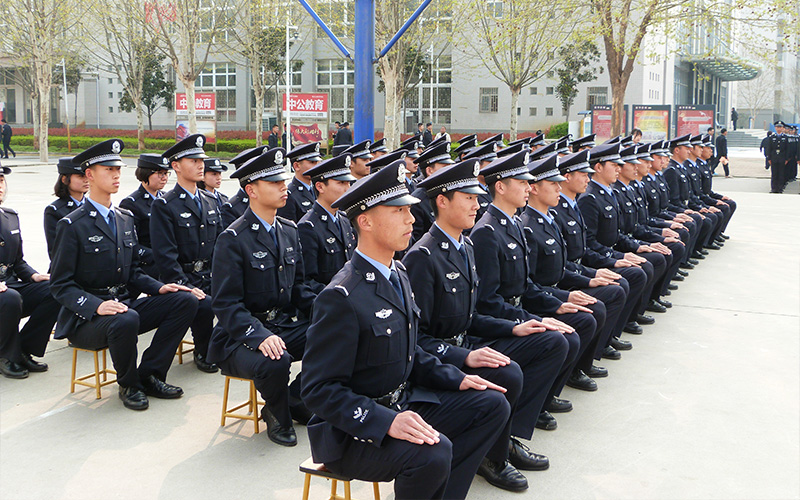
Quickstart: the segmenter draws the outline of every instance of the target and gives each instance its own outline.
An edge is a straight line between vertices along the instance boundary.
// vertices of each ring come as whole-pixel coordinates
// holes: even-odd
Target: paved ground
[[[768,179],[715,178],[715,188],[736,198],[740,207],[728,231],[733,239],[699,266],[670,298],[676,306],[639,336],[627,336],[636,346],[619,361],[603,361],[611,376],[598,381],[600,391],[590,394],[566,388],[563,395],[574,402],[575,411],[558,416],[559,430],[536,432],[531,448],[549,456],[553,464],[548,472],[526,473],[532,488],[522,494],[503,493],[477,477],[470,492],[470,499],[800,499],[800,257],[800,199],[796,182],[785,195],[768,195]],[[172,366],[169,382],[182,386],[187,394],[178,401],[152,400],[150,410],[139,414],[123,408],[111,385],[97,401],[89,389],[68,394],[71,351],[64,341],[52,341],[45,359],[51,371],[20,381],[0,379],[0,498],[38,499],[208,499],[235,498],[298,499],[302,492],[302,477],[296,467],[309,456],[306,432],[299,426],[297,448],[280,448],[242,422],[219,427],[223,377],[201,373],[191,363]],[[41,271],[48,268],[40,219],[55,177],[54,167],[17,167],[8,178],[11,190],[6,205],[20,210],[27,260]],[[122,195],[135,189],[133,168],[124,170]],[[371,490],[364,483],[353,483],[355,498],[371,498]],[[326,498],[328,485],[316,479],[311,498]],[[233,195],[237,186],[226,180],[222,190]],[[390,484],[382,485],[383,498],[392,498]],[[233,399],[245,398],[242,386]],[[141,344],[149,343],[150,335],[142,335]]]

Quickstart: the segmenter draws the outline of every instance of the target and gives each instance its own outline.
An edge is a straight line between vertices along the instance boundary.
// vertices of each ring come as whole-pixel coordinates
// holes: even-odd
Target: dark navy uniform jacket
[[[315,415],[308,424],[308,435],[314,461],[320,463],[335,461],[342,457],[349,443],[354,440],[380,447],[398,411],[405,409],[410,402],[440,403],[436,394],[427,388],[456,391],[465,375],[452,365],[442,363],[417,345],[420,311],[415,301],[403,263],[395,262],[405,300],[399,297],[388,280],[365,259],[356,253],[317,298],[314,304],[312,323],[307,332],[306,350],[303,361],[302,400]],[[394,409],[382,405],[374,400],[395,391],[405,382],[411,383]]]
[[[586,235],[587,229],[579,209],[574,207],[562,195],[559,206],[550,211],[558,224],[567,249],[567,268],[576,272],[587,275],[593,278],[595,274],[594,268],[613,268],[615,262],[623,257],[622,253],[615,251],[609,256],[597,252],[586,245]]]
[[[687,209],[698,210],[702,207],[693,200],[688,176],[685,166],[681,165],[673,159],[670,159],[669,165],[662,173],[668,187],[670,195],[670,199],[668,208],[676,212],[682,212]]]
[[[55,244],[56,229],[58,221],[76,209],[78,206],[71,198],[65,199],[59,198],[45,208],[44,213],[44,230],[49,259],[52,260],[55,249]]]
[[[643,178],[644,188],[648,202],[648,212],[651,217],[664,220],[675,218],[676,212],[669,209],[670,199],[670,193],[666,182],[662,174],[659,172],[651,176],[648,175]]]
[[[473,244],[477,271],[481,278],[478,287],[477,311],[493,317],[522,322],[541,318],[520,307],[522,298],[536,304],[537,310],[548,311],[555,305],[556,309],[560,306],[560,301],[536,289],[530,278],[526,241],[522,234],[522,223],[515,215],[516,225],[512,224],[504,214],[492,203],[470,233]]]
[[[102,302],[113,297],[98,290],[125,284],[130,290],[141,291],[149,295],[157,295],[163,283],[149,276],[140,269],[135,253],[137,241],[133,215],[130,211],[114,207],[117,232],[116,239],[104,218],[90,204],[85,204],[58,222],[56,238],[56,251],[51,266],[51,291],[56,300],[63,306],[59,315],[54,338],[66,338],[80,322],[91,320]],[[136,298],[132,295],[124,294],[117,297],[121,300]]]
[[[143,270],[148,274],[154,277],[158,276],[158,269],[155,264],[150,235],[150,220],[152,205],[155,200],[164,196],[163,191],[159,191],[154,198],[141,184],[140,187],[120,202],[120,207],[128,210],[133,214],[135,227],[137,232],[138,246],[136,252]]]
[[[243,188],[240,188],[238,192],[233,197],[229,198],[227,202],[223,203],[221,214],[222,216],[223,229],[226,228],[237,219],[242,216],[247,208],[249,208],[249,198]]]
[[[195,202],[183,188],[177,185],[174,189],[155,202],[152,207],[150,227],[154,255],[163,281],[202,288],[210,286],[211,268],[214,247],[217,237],[223,231],[222,222],[215,200],[199,189],[195,192],[202,202],[202,212]]]
[[[491,195],[487,193],[483,194],[479,194],[478,197],[479,207],[476,214],[476,221],[480,219],[486,211],[488,207],[492,202]]]
[[[306,281],[315,293],[319,293],[352,256],[356,246],[356,237],[349,221],[341,212],[336,214],[340,227],[338,227],[328,212],[318,203],[314,202],[312,209],[305,214],[298,224],[299,235],[303,253]]]
[[[212,306],[218,322],[214,329],[208,352],[209,362],[218,362],[225,359],[243,343],[253,350],[257,349],[263,340],[275,333],[269,330],[268,323],[273,322],[279,325],[287,323],[296,310],[309,314],[315,295],[304,281],[303,268],[303,257],[300,247],[297,226],[287,219],[276,217],[274,226],[280,247],[276,248],[272,237],[249,207],[242,217],[233,222],[220,236],[217,242],[214,257],[212,287]],[[265,326],[264,316],[269,318]]]
[[[435,221],[435,217],[428,197],[424,188],[417,188],[410,194],[421,200],[419,204],[411,205],[411,212],[415,219],[413,225],[411,244],[413,244],[421,238],[426,233],[427,233]]]
[[[220,191],[221,190],[216,189],[213,193],[205,189],[204,192],[207,196],[211,198],[216,202],[217,206],[218,213],[222,214],[222,207],[229,201],[229,197]]]
[[[614,257],[613,249],[622,252],[635,252],[641,244],[622,232],[621,213],[618,203],[610,187],[604,189],[596,182],[590,181],[585,193],[578,198],[578,205],[587,228],[587,245],[597,252],[609,257]]]
[[[647,242],[664,242],[664,237],[657,233],[647,224],[648,220],[646,207],[643,207],[644,214],[640,211],[638,203],[640,198],[637,194],[635,187],[627,185],[618,180],[613,186],[613,191],[620,207],[622,215],[621,220],[621,231],[636,240]]]
[[[713,175],[709,167],[707,162],[703,160],[699,160],[698,165],[701,175],[701,185],[703,194],[714,200],[721,200],[723,195],[717,193],[712,190]]]
[[[297,223],[312,207],[315,201],[315,197],[312,191],[301,183],[296,177],[293,177],[287,188],[287,192],[288,198],[285,206],[278,209],[278,215],[291,220]]]
[[[471,351],[470,346],[485,338],[511,337],[515,322],[480,314],[475,309],[479,280],[474,259],[474,253],[471,240],[465,236],[462,243],[467,254],[467,262],[440,228],[435,225],[408,252],[403,260],[421,312],[418,344],[426,351],[436,356],[444,363],[449,363],[459,368],[463,367],[465,359]],[[441,339],[452,339],[462,333],[466,333],[465,343],[458,347]]]
[[[689,174],[689,183],[693,198],[695,202],[703,206],[712,206],[716,204],[716,200],[709,197],[704,194],[702,188],[702,173],[699,164],[702,160],[698,160],[697,164],[693,164],[692,162],[687,160],[685,165]]]
[[[0,281],[4,281],[9,288],[31,282],[31,276],[37,272],[24,260],[18,212],[10,208],[0,207]]]

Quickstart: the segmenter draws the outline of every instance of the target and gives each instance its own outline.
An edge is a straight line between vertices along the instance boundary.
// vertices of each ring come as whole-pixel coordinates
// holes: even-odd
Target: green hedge
[[[564,136],[569,133],[569,122],[565,122],[560,124],[554,125],[548,130],[546,134],[546,138],[551,139],[556,139]]]

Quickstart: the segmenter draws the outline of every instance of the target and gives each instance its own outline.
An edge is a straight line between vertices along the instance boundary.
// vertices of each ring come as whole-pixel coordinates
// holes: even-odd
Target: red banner
[[[297,124],[291,123],[292,137],[292,142],[293,146],[315,142],[322,142],[324,138],[322,130],[319,127],[317,123],[310,124],[310,125]]]
[[[195,104],[196,116],[214,116],[216,108],[216,94],[212,92],[210,93],[195,93]],[[188,105],[185,93],[176,93],[175,108],[176,114],[181,115],[188,115]]]
[[[612,105],[594,105],[592,108],[592,114],[591,125],[592,133],[596,134],[596,142],[599,144],[612,137]],[[625,104],[623,115],[623,131],[627,130],[627,122],[628,108]]]
[[[328,93],[292,93],[290,96],[289,111],[293,118],[313,118],[327,120],[328,112]],[[284,117],[287,109],[286,100],[286,94],[283,94],[283,107]]]

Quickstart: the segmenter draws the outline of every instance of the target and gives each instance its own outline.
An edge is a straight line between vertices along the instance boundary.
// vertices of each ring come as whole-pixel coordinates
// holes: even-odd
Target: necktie
[[[117,234],[115,218],[113,211],[108,214],[107,222],[111,231],[115,238],[116,238]]]
[[[466,245],[462,244],[461,245],[458,250],[462,257],[464,261],[467,270],[468,269],[469,270],[468,258],[465,246]]]
[[[198,208],[199,213],[202,217],[203,208],[202,210],[202,204],[200,198],[200,194],[198,193],[195,197],[194,199],[196,204]]]
[[[333,217],[333,221],[337,229],[339,235],[342,242],[344,242],[344,236],[343,234],[341,225],[338,214],[337,215]]]
[[[389,281],[403,303],[405,303],[401,285],[399,280],[399,276],[396,270],[391,270],[389,278]]]
[[[278,249],[278,243],[276,231],[274,227],[272,228],[268,228],[268,233],[272,238],[275,245],[276,249]]]

